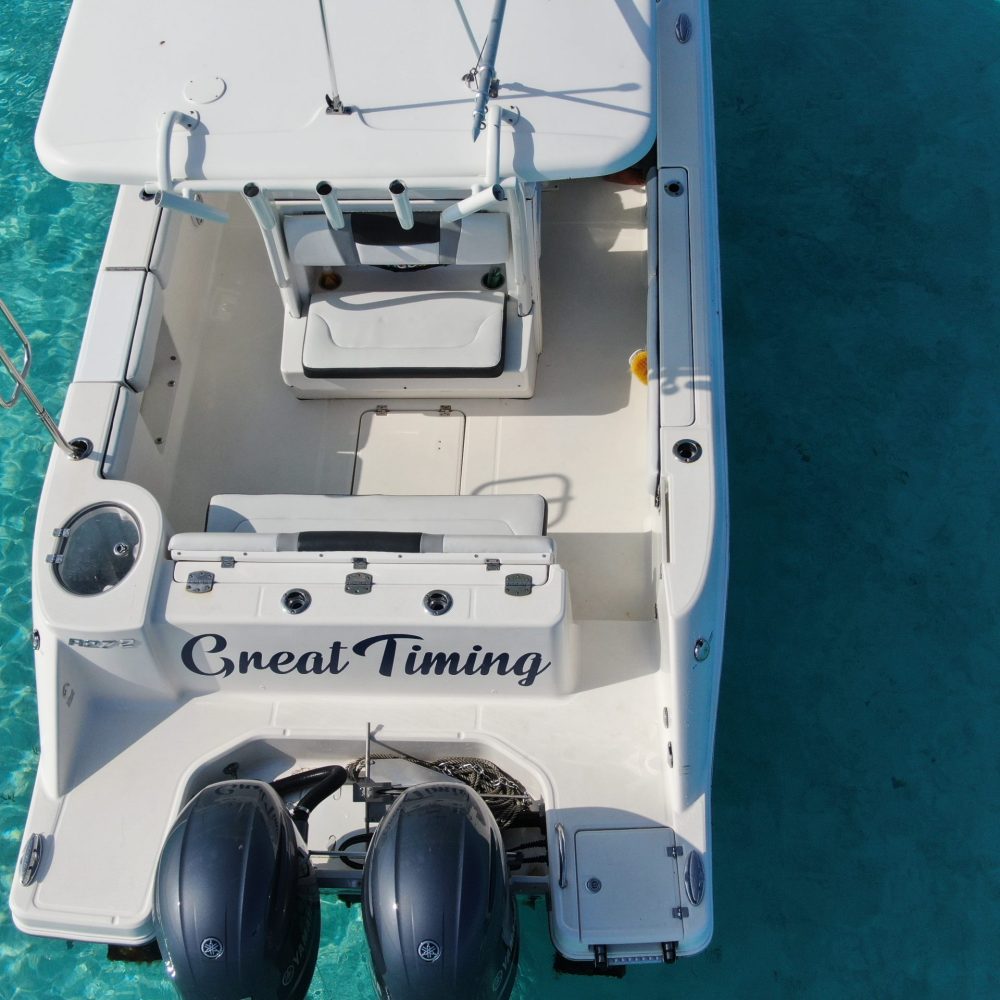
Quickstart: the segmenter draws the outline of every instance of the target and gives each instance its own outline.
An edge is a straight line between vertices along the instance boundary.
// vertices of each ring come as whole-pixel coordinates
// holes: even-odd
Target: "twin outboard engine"
[[[377,986],[384,1000],[504,1000],[510,996],[516,976],[519,939],[515,904],[509,881],[505,850],[496,821],[480,796],[466,785],[440,782],[413,786],[401,794],[379,824],[367,856],[363,878],[363,917]]]
[[[348,773],[343,767],[333,766],[292,775],[270,784],[255,780],[230,780],[207,786],[186,805],[166,840],[157,870],[153,912],[158,944],[168,972],[183,1000],[304,1000],[319,952],[320,919],[317,880],[306,846],[309,810],[342,785]],[[363,916],[377,988],[385,1000],[508,1000],[516,978],[519,941],[516,908],[508,876],[506,853],[496,820],[481,797],[469,786],[453,779],[410,785],[397,796],[379,823],[367,854],[362,880]],[[305,789],[294,807],[287,807],[282,795]]]
[[[280,795],[267,782],[235,779],[207,786],[188,803],[168,836],[161,855],[155,886],[154,913],[158,941],[168,972],[183,1000],[302,1000],[310,984],[318,952],[320,919],[317,883],[305,846]]]

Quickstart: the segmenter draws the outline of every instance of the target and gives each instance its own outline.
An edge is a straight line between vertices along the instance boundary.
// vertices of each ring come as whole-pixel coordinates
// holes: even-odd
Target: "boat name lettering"
[[[239,651],[234,657],[218,656],[214,663],[211,659],[207,668],[200,667],[195,658],[195,654],[202,642],[207,641],[202,651],[207,654],[219,654],[228,648],[228,642],[224,636],[212,632],[195,636],[186,642],[182,648],[181,657],[185,667],[192,672],[204,676],[215,676],[228,677],[235,673],[246,674],[252,670],[268,670],[279,675],[295,673],[304,674],[341,673],[349,666],[349,661],[340,659],[345,647],[339,641],[331,644],[327,651],[309,651],[299,655],[287,650],[278,651],[266,658],[264,653],[259,651]]]
[[[514,676],[519,686],[528,687],[552,665],[538,652],[513,653],[485,651],[482,645],[474,644],[468,652],[444,652],[425,650],[421,645],[423,636],[407,633],[388,633],[371,636],[348,646],[337,640],[323,651],[309,651],[298,654],[287,650],[279,650],[268,655],[261,651],[241,650],[222,655],[229,647],[228,639],[218,633],[204,633],[192,637],[182,646],[181,659],[188,670],[201,676],[224,677],[264,670],[277,674],[340,674],[350,666],[349,653],[361,658],[378,657],[378,674],[389,678],[394,672],[410,675],[482,675]]]

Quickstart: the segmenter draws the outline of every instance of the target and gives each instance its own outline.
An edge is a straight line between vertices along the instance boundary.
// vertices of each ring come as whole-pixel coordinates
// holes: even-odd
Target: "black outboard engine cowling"
[[[157,871],[153,912],[158,942],[168,972],[183,1000],[301,1000],[306,995],[316,962],[320,928],[319,901],[315,875],[305,849],[280,796],[264,781],[233,779],[203,788],[184,808],[166,840]]]
[[[415,785],[402,793],[379,824],[366,859],[363,880],[363,919],[380,996],[394,1000],[508,1000],[516,978],[519,941],[516,908],[508,877],[505,849],[495,820],[480,796],[468,786],[444,782]]]

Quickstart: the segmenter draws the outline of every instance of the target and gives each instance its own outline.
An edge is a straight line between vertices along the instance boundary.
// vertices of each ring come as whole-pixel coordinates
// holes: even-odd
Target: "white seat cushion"
[[[498,375],[502,369],[506,300],[505,292],[482,288],[482,268],[453,265],[413,271],[389,272],[378,269],[351,270],[343,274],[343,284],[337,291],[316,293],[309,304],[303,350],[304,374],[318,378],[402,374]]]
[[[471,535],[482,536],[511,535],[543,536],[546,528],[546,501],[541,495],[453,496],[370,496],[270,494],[266,495],[219,495],[212,498],[208,511],[206,532],[248,532],[271,533],[314,531],[397,531],[444,535]]]
[[[256,533],[242,532],[200,532],[175,534],[170,540],[168,547],[174,561],[200,561],[207,558],[216,559],[227,553],[237,553],[244,559],[258,553],[341,552],[394,551],[392,543],[380,542],[378,532],[362,533],[365,538],[349,539],[321,532],[328,542],[320,542],[310,539],[303,545],[298,533]],[[434,554],[487,556],[491,554],[539,556],[551,560],[556,550],[552,539],[545,536],[513,535],[439,535],[414,533],[412,537],[419,537],[419,551],[421,555]],[[401,545],[399,551],[412,552],[417,550]],[[390,533],[393,541],[401,536],[397,533]]]

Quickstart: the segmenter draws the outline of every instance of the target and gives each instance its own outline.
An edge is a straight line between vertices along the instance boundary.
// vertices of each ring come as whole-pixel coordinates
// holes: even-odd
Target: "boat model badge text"
[[[265,670],[280,675],[341,674],[351,666],[350,654],[360,657],[379,657],[378,673],[386,678],[398,673],[417,675],[514,676],[519,686],[528,687],[552,665],[538,652],[521,653],[484,651],[482,645],[474,644],[469,652],[425,650],[420,644],[424,637],[407,633],[388,633],[371,636],[348,646],[336,640],[324,651],[314,650],[298,653],[287,650],[279,650],[269,654],[256,650],[229,650],[229,641],[218,633],[204,633],[192,637],[182,647],[181,660],[190,672],[207,677],[223,677]]]

